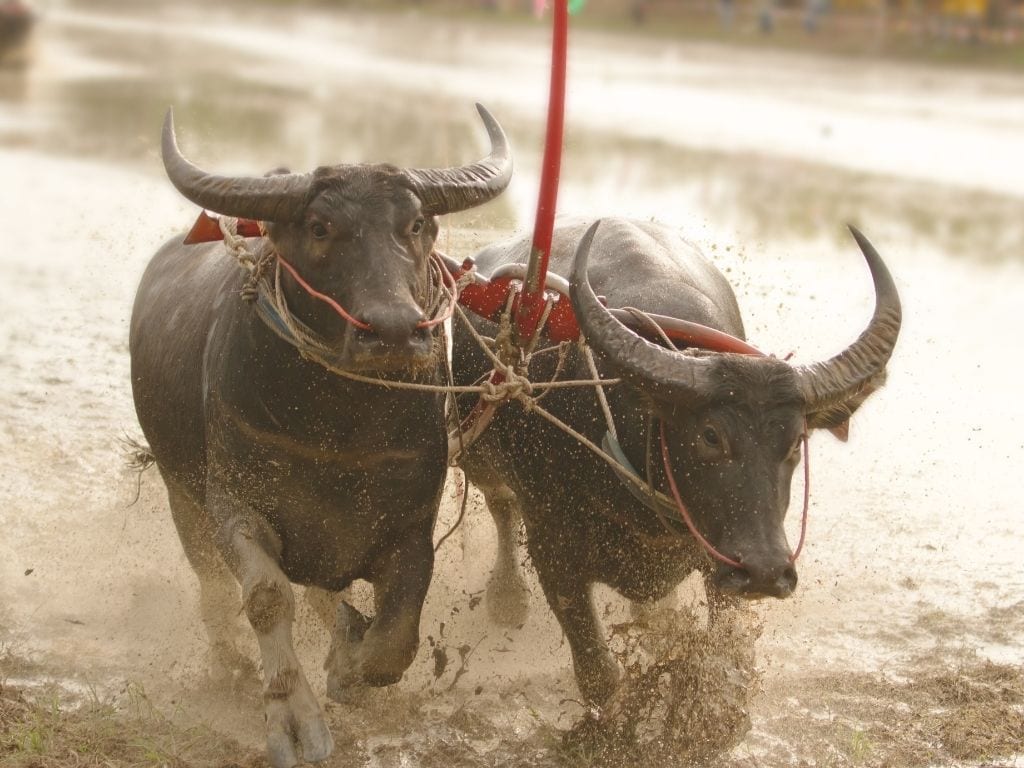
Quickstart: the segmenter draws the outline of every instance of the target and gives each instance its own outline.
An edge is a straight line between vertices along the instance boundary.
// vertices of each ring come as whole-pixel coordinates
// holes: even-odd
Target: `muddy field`
[[[750,731],[715,764],[730,766],[1024,766],[1024,529],[1019,476],[1024,455],[1019,307],[1024,288],[1024,84],[1020,77],[803,57],[583,34],[574,39],[562,212],[653,217],[683,230],[720,263],[735,284],[751,339],[762,348],[808,361],[833,353],[857,335],[870,312],[870,282],[843,222],[857,222],[885,255],[903,294],[905,322],[887,388],[857,415],[848,445],[815,435],[809,534],[794,598],[753,606],[748,637],[760,633],[748,679]],[[0,262],[5,276],[0,341],[0,765],[262,765],[259,687],[244,679],[231,691],[210,687],[195,583],[176,538],[159,478],[126,471],[121,437],[140,435],[129,396],[127,316],[142,268],[159,243],[190,224],[196,213],[162,177],[156,147],[163,111],[174,103],[184,152],[210,169],[256,173],[283,163],[302,171],[318,164],[376,159],[423,167],[475,159],[484,147],[471,102],[481,100],[501,119],[516,149],[516,179],[499,203],[443,223],[445,249],[459,255],[530,221],[536,193],[547,42],[543,29],[485,27],[408,15],[372,16],[267,9],[256,15],[196,7],[71,3],[49,7],[27,70],[0,70]],[[443,546],[423,621],[424,646],[402,683],[354,705],[328,706],[337,745],[331,766],[535,766],[592,764],[594,754],[560,745],[582,713],[560,631],[535,588],[531,617],[521,630],[496,629],[480,601],[494,547],[492,526],[473,492],[465,525]],[[297,642],[314,690],[323,696],[327,635],[302,606]],[[623,600],[601,591],[609,626],[630,615]],[[437,535],[456,519],[454,476]],[[715,643],[686,628],[706,657]]]

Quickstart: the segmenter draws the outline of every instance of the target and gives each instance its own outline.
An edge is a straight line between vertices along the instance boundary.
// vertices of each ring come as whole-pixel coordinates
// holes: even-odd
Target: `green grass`
[[[0,687],[0,763],[7,768],[106,768],[113,766],[128,768],[156,768],[160,766],[245,766],[261,764],[262,758],[240,746],[237,742],[202,726],[188,725],[180,713],[165,715],[152,703],[140,685],[129,683],[119,697],[104,701],[94,693],[82,700],[54,687],[30,694],[8,687]]]

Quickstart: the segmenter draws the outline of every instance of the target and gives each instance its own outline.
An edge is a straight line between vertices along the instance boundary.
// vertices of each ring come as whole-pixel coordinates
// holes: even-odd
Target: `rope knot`
[[[481,383],[480,397],[485,401],[494,402],[517,399],[527,403],[531,401],[534,390],[534,386],[530,380],[507,367],[502,373],[504,380],[496,383],[488,379]]]

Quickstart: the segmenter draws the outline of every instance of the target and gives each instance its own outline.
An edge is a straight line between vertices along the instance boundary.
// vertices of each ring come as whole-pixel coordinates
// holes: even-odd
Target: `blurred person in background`
[[[805,13],[803,23],[805,31],[812,34],[818,31],[822,18],[829,9],[829,0],[806,0]]]
[[[731,30],[734,24],[736,11],[735,6],[735,0],[719,0],[717,7],[719,18],[721,25],[725,30]]]
[[[25,57],[26,47],[31,29],[36,19],[35,14],[27,5],[19,0],[0,0],[0,65],[18,63],[22,63]]]

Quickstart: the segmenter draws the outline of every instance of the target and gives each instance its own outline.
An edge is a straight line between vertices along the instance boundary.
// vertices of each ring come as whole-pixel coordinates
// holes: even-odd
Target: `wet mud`
[[[870,282],[842,223],[853,220],[872,238],[897,277],[907,318],[886,387],[856,416],[848,444],[814,436],[809,532],[794,598],[745,606],[728,621],[708,627],[698,584],[689,580],[667,604],[640,611],[601,587],[597,603],[617,654],[631,675],[601,722],[579,702],[566,645],[531,574],[531,613],[524,627],[507,631],[489,623],[482,597],[495,547],[491,522],[474,490],[465,522],[443,546],[424,614],[421,650],[402,682],[350,704],[325,704],[337,745],[330,766],[686,765],[711,757],[722,766],[1024,766],[1024,574],[1018,560],[1024,544],[1019,481],[1024,413],[1020,403],[1019,297],[1024,289],[1023,194],[1012,160],[1024,156],[1024,89],[1012,77],[871,64],[858,72],[806,58],[659,42],[610,44],[604,35],[578,35],[561,210],[567,214],[652,216],[683,231],[719,263],[736,288],[751,339],[762,348],[806,362],[834,353],[858,334],[870,312]],[[264,765],[259,682],[242,675],[227,687],[210,684],[195,582],[177,541],[159,478],[127,468],[124,437],[139,438],[128,380],[127,323],[135,286],[149,255],[197,214],[162,178],[156,143],[163,110],[174,103],[184,152],[208,168],[257,174],[283,163],[304,171],[322,162],[383,160],[422,167],[476,159],[484,146],[471,101],[482,100],[502,120],[517,152],[517,175],[507,195],[490,207],[442,221],[442,247],[459,256],[530,222],[535,202],[547,35],[541,30],[470,27],[408,15],[379,17],[271,9],[247,16],[175,5],[160,21],[131,5],[53,7],[39,30],[31,68],[0,74],[0,263],[4,276],[0,336],[0,765]],[[323,703],[328,636],[299,591],[298,656]],[[602,117],[611,93],[635,91],[629,125]],[[801,141],[802,121],[843,134],[843,142]],[[455,524],[458,507],[453,474],[436,536]],[[506,63],[477,64],[481,39]]]

